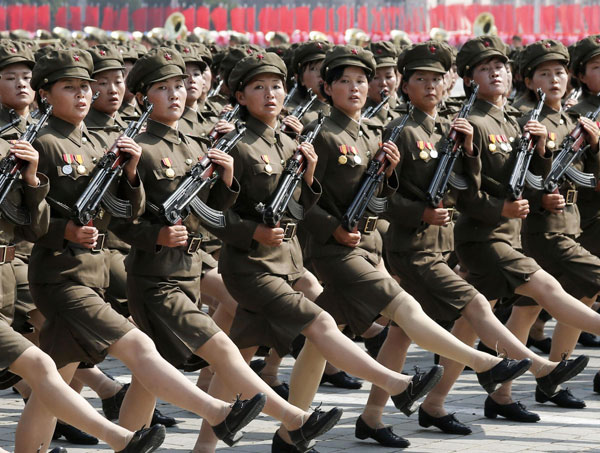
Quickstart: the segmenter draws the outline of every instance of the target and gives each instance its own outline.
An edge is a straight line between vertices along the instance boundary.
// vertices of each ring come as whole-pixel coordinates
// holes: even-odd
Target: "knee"
[[[493,313],[490,304],[486,298],[482,295],[478,294],[467,305],[463,314],[465,314],[470,317],[475,317],[475,319],[480,319],[489,315],[493,316]]]
[[[61,379],[55,364],[51,357],[39,349],[32,347],[27,350],[21,358],[25,359],[21,363],[17,372],[30,386],[34,387],[37,382],[42,381],[46,381],[50,377],[54,377]]]
[[[388,338],[386,338],[386,342],[388,339],[392,341],[395,346],[399,348],[403,351],[408,349],[412,342],[411,338],[407,335],[401,327],[397,326],[391,326],[388,333]]]
[[[333,317],[326,311],[322,311],[305,330],[305,335],[309,337],[313,334],[322,334],[329,333],[333,331],[338,331],[336,323]]]
[[[122,349],[130,360],[145,361],[159,354],[154,343],[150,337],[138,329],[134,329],[129,332],[114,345],[116,345],[122,342]]]
[[[553,276],[542,270],[539,270],[532,275],[530,279],[531,289],[533,293],[532,297],[537,300],[549,296],[547,295],[555,294],[566,293],[560,284]]]

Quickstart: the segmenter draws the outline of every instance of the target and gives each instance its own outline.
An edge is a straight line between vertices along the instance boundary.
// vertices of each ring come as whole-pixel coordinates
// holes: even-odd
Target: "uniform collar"
[[[201,122],[205,121],[205,119],[201,112],[199,107],[198,111],[186,106],[183,113],[182,118],[183,119],[190,121],[195,123],[200,121]]]
[[[500,123],[502,123],[506,121],[504,109],[500,108],[485,100],[481,99],[476,99],[475,104],[474,102],[474,107],[483,113],[495,119]]]
[[[114,118],[105,113],[97,110],[92,107],[89,112],[86,118],[86,125],[89,121],[91,127],[95,126],[104,128],[107,127],[113,127],[117,126],[123,129],[127,128],[127,124],[121,119],[119,112],[115,113]]]
[[[148,119],[146,131],[147,132],[166,141],[177,145],[183,142],[187,143],[186,137],[177,130],[162,123],[151,119]]]
[[[430,135],[434,132],[437,120],[433,118],[424,112],[419,109],[415,107],[412,113],[412,119],[418,124]]]
[[[360,124],[348,116],[340,110],[333,106],[332,106],[331,110],[330,119],[340,126],[344,130],[348,133],[354,138],[358,138],[360,130],[364,127],[364,119]]]
[[[563,124],[565,124],[567,120],[564,111],[557,111],[544,104],[541,113],[540,117],[549,121],[556,127],[561,126],[561,119]]]
[[[600,97],[592,94],[593,93],[587,92],[583,94],[582,99],[583,100],[584,100],[595,107],[596,109],[600,104]]]
[[[48,125],[53,129],[77,145],[80,146],[86,142],[90,142],[90,136],[84,123],[82,123],[80,127],[74,125],[55,116],[49,116]]]
[[[271,145],[274,145],[281,142],[279,132],[275,129],[272,128],[253,116],[249,114],[246,124],[247,128],[260,137],[267,143]]]

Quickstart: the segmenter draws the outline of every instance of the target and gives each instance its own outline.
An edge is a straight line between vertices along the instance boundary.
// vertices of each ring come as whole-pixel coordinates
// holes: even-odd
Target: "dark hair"
[[[525,86],[527,99],[532,102],[538,102],[538,99],[536,94],[533,90],[529,89],[525,83],[525,78],[533,79],[532,78],[539,65],[534,68],[526,75],[524,76],[523,81]],[[566,63],[562,63],[562,64],[566,71],[567,75],[569,75],[568,66]],[[563,98],[567,94],[566,92],[563,94]],[[552,61],[554,60],[549,60]]]
[[[321,84],[320,89],[322,95],[326,100],[328,104],[333,105],[333,101],[331,97],[325,93],[324,86],[324,82],[331,86],[334,82],[342,78],[343,75],[346,68],[354,65],[344,65],[340,66],[334,68],[327,72],[323,84]],[[359,67],[365,74],[367,77],[367,71],[363,67]]]
[[[56,81],[45,84],[35,92],[35,102],[39,105],[41,102],[42,98],[40,94],[40,90],[43,90],[49,92],[52,88],[56,82]]]

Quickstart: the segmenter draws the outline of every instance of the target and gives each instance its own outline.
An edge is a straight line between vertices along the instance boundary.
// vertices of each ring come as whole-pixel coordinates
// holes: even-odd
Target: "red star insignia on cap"
[[[595,41],[598,43],[600,43],[600,37],[597,37]]]
[[[358,54],[358,50],[353,48],[352,51],[351,49],[352,54],[356,55]]]
[[[260,60],[262,60],[265,56],[262,54],[258,54],[256,57]]]
[[[545,42],[545,47],[547,48],[551,48],[551,43],[547,42],[546,44]]]
[[[485,47],[490,47],[490,42],[488,41],[484,41],[483,43]]]
[[[382,54],[382,50],[381,49],[377,49],[377,51],[375,51],[379,54]]]
[[[432,45],[432,46],[429,47],[429,51],[432,53],[434,53],[438,50],[437,49],[436,47]]]
[[[75,61],[80,61],[80,57],[78,55],[74,55],[73,57]]]
[[[14,48],[12,48],[9,50],[13,53],[16,53],[17,51],[17,49],[13,47]]]
[[[253,53],[252,49],[248,48],[246,51],[247,54],[250,55]]]
[[[186,47],[185,49],[184,47],[184,53],[190,53],[190,49]]]
[[[72,47],[76,47],[76,43],[74,42],[73,42],[69,45]]]
[[[165,53],[165,59],[169,61],[172,60],[172,56],[168,53]]]
[[[106,51],[102,50],[99,51],[101,52],[99,52],[101,56],[105,56],[106,55]]]
[[[317,43],[317,47],[320,49],[324,48],[323,47],[322,43]]]

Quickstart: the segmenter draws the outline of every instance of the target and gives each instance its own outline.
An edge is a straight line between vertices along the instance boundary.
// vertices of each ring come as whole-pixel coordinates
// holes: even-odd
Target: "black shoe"
[[[596,373],[593,379],[593,391],[596,393],[600,393],[600,371]]]
[[[250,367],[255,373],[260,375],[260,373],[266,366],[266,361],[263,359],[256,359],[251,361],[249,365]]]
[[[593,334],[588,332],[581,332],[580,337],[579,335],[578,343],[586,347],[599,347],[600,345],[600,338]]]
[[[188,358],[184,363],[176,367],[176,368],[180,369],[185,372],[194,372],[202,369],[209,366],[208,362],[202,358],[194,354]]]
[[[548,401],[553,403],[559,407],[575,409],[582,409],[586,407],[586,403],[582,400],[577,398],[572,394],[568,388],[560,390],[550,397],[546,396],[536,385],[535,399],[537,403],[544,403]]]
[[[107,419],[113,421],[118,419],[121,406],[126,393],[130,385],[131,384],[124,384],[122,388],[114,395],[111,397],[101,400],[102,404],[102,409],[104,414]]]
[[[66,441],[73,444],[84,445],[95,445],[99,442],[97,438],[86,433],[73,426],[63,423],[57,422],[55,430],[52,439],[56,440],[62,437],[64,437]]]
[[[305,448],[305,452],[310,441],[320,436],[334,427],[342,416],[343,410],[339,408],[335,407],[326,412],[322,411],[317,407],[300,428],[288,432],[290,438],[299,449]]]
[[[23,379],[19,376],[11,372],[7,369],[0,371],[0,390],[4,390],[9,388],[13,386]]]
[[[533,337],[528,337],[526,345],[528,348],[534,347],[540,351],[545,354],[549,354],[551,350],[552,340],[549,336],[541,340],[537,340],[532,338]]]
[[[212,428],[217,438],[224,441],[228,446],[232,446],[240,440],[242,436],[236,436],[236,433],[258,416],[262,410],[266,402],[266,396],[262,393],[257,393],[254,397],[248,400],[241,400],[238,396],[232,405],[230,411],[225,420]]]
[[[174,418],[163,414],[156,408],[155,407],[151,423],[151,425],[155,425],[158,424],[162,425],[166,427],[171,427],[178,423],[178,421]]]
[[[387,337],[389,331],[389,327],[386,326],[381,332],[373,337],[363,339],[364,344],[367,351],[371,357],[376,358],[384,342]]]
[[[429,414],[420,406],[419,409],[419,417],[418,421],[420,426],[427,428],[427,427],[434,426],[444,432],[450,434],[454,434],[467,435],[472,433],[472,430],[466,425],[462,423],[451,413],[441,417],[434,417]]]
[[[343,371],[339,371],[338,373],[330,374],[324,373],[321,379],[321,385],[328,383],[332,384],[334,387],[348,389],[360,389],[362,386],[362,382],[356,378],[349,375]]]
[[[311,442],[303,448],[298,448],[297,446],[286,443],[279,435],[277,431],[273,438],[271,449],[271,453],[320,453],[315,449],[310,447],[316,443],[313,441]]]
[[[490,348],[486,345],[480,340],[477,346],[477,350],[484,352],[485,352],[491,355],[496,356],[498,355],[496,351]]]
[[[550,398],[555,393],[558,386],[574,377],[584,370],[589,361],[589,356],[581,355],[575,359],[562,359],[551,373],[546,376],[540,378],[536,378],[537,385],[540,391]]]
[[[516,360],[505,358],[500,362],[489,370],[483,372],[477,373],[477,377],[480,384],[488,394],[493,393],[498,385],[508,381],[512,381],[520,376],[530,368],[532,364],[532,360],[528,358],[520,360]]]
[[[418,371],[417,368],[415,374],[412,378],[406,390],[399,394],[390,396],[396,408],[403,412],[405,415],[409,416],[416,411],[415,402],[430,391],[440,380],[443,374],[443,366],[439,365],[434,365],[427,373]]]
[[[276,393],[282,398],[287,401],[289,398],[289,385],[285,382],[275,386],[270,386],[272,390]]]
[[[143,428],[135,432],[133,437],[125,448],[117,453],[149,453],[155,451],[164,441],[166,433],[166,428],[162,425],[158,424],[146,429]]]
[[[485,401],[484,410],[484,415],[488,418],[495,418],[499,415],[509,420],[527,423],[534,423],[540,420],[540,418],[538,414],[528,411],[524,405],[520,402],[514,402],[510,404],[501,405],[494,401],[490,395]]]
[[[381,445],[386,447],[399,448],[406,448],[411,444],[408,440],[393,433],[391,425],[383,428],[372,428],[368,426],[360,416],[359,417],[356,422],[355,429],[355,437],[363,440],[369,438],[373,439]]]
[[[49,450],[49,453],[67,453],[67,449],[63,447],[56,447],[51,450]]]

